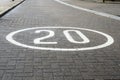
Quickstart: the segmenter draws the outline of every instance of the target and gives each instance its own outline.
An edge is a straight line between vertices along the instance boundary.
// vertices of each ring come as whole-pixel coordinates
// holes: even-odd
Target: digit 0
[[[90,41],[83,33],[77,30],[64,30],[63,32],[69,42],[79,44],[83,44],[91,42]],[[75,32],[84,40],[82,41],[78,41],[74,40],[72,36],[71,36],[69,32]]]

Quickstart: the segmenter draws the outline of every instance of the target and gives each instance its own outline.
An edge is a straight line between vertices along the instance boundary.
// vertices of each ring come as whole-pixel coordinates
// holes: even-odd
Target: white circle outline
[[[91,50],[103,48],[108,46],[114,43],[114,39],[109,35],[105,33],[98,31],[90,29],[83,28],[69,27],[56,27],[50,26],[48,27],[35,27],[23,29],[15,31],[10,33],[6,36],[6,40],[7,40],[13,44],[15,44],[15,45],[27,48],[35,49],[42,50],[47,50],[62,51],[78,51]],[[59,29],[60,28],[64,29],[68,28],[75,29],[83,30],[93,32],[100,34],[106,37],[107,39],[107,41],[103,44],[97,46],[82,48],[50,48],[40,47],[32,46],[24,44],[21,43],[14,40],[13,37],[15,34],[25,31],[30,30],[37,29],[41,29],[42,28],[54,28]]]

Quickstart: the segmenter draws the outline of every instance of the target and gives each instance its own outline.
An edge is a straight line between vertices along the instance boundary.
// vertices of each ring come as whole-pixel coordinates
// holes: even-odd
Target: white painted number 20
[[[81,31],[75,30],[64,30],[63,32],[65,36],[69,42],[79,44],[84,44],[82,43],[86,44],[84,43],[89,43],[90,41]],[[50,30],[36,30],[35,33],[39,34],[37,33],[41,34],[39,33],[44,32],[50,33],[48,35],[43,37],[34,39],[34,42],[33,40],[34,44],[57,44],[57,42],[43,42],[42,40],[48,39],[52,37],[54,37],[55,34],[54,31]],[[78,41],[74,40],[72,36],[71,36],[69,32],[75,32],[76,33],[81,37],[83,41]]]
[[[61,51],[77,51],[92,50],[103,48],[109,46],[114,43],[114,39],[109,35],[105,33],[98,31],[90,29],[83,28],[71,27],[58,27],[50,26],[52,27],[48,26],[50,27],[36,27],[23,29],[15,31],[10,33],[6,36],[6,40],[7,40],[13,44],[26,48],[41,50],[46,50]],[[79,47],[79,45],[74,47],[75,46],[71,47],[73,46],[67,47],[66,45],[66,48],[63,44],[63,46],[58,45],[58,42],[56,41],[55,40],[57,38],[54,38],[58,35],[62,35],[61,34],[65,37],[68,42],[76,44],[83,44],[90,43],[90,38],[86,38],[88,37],[81,32],[83,31],[91,33],[89,34],[93,33],[97,35],[99,35],[103,36],[104,40],[107,40],[105,41],[101,44],[97,44],[92,46],[92,44],[89,46],[87,46]],[[33,42],[33,44],[37,44],[36,45],[32,45],[24,44],[20,42],[15,40],[13,37],[15,37],[15,35],[22,33],[31,32],[31,30],[34,30],[33,34],[34,32],[35,36],[36,34],[41,36],[37,38],[32,39],[34,38],[31,38]],[[56,34],[55,35],[55,31],[51,30],[52,29],[61,30],[59,29],[63,30],[62,33]],[[54,45],[55,44],[59,46],[51,46],[52,43]],[[42,36],[42,32],[43,34],[45,33],[47,34]],[[93,40],[97,42],[99,41],[94,40],[94,38],[91,40]],[[63,37],[57,37],[58,39]],[[49,46],[45,44],[51,44]],[[54,40],[54,41],[52,41],[51,40],[52,37],[52,40]],[[43,44],[43,45],[39,45],[39,44]],[[43,46],[44,44],[47,46]],[[27,39],[22,38],[25,40]],[[29,35],[31,36],[30,33]]]

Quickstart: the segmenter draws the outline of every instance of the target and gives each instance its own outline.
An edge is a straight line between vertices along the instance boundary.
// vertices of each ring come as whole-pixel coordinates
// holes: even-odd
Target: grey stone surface
[[[120,27],[120,21],[114,20],[112,19],[99,16],[79,10],[74,9],[58,3],[52,0],[26,0],[26,1],[6,15],[0,19],[0,72],[0,80],[101,80],[120,79],[120,43],[120,35],[119,37],[120,31],[119,33]],[[44,26],[54,26],[59,27],[57,26],[70,27],[87,28],[92,29],[106,33],[110,35],[114,38],[115,42],[110,46],[101,49],[85,51],[75,51],[71,52],[69,51],[65,52],[59,51],[50,51],[30,49],[18,46],[15,45],[7,41],[5,38],[10,32],[15,31],[21,29],[33,27],[42,27]],[[79,47],[78,45],[70,44],[66,45],[67,43],[62,38],[65,36],[57,34],[57,39],[52,39],[55,40],[62,41],[62,44],[58,47]],[[95,37],[93,41],[95,42],[90,45],[90,46],[97,45],[97,43],[102,43],[102,38],[104,37],[96,37],[99,35],[95,34],[88,34],[90,38],[91,38]],[[29,42],[29,39],[39,37],[37,36],[33,36],[29,38],[26,32],[22,37],[23,38],[19,37],[17,39],[24,42]],[[76,37],[75,35],[75,39],[77,39]],[[53,47],[57,47],[59,46],[55,46]]]
[[[111,2],[107,0],[106,1],[105,3],[100,3],[92,2],[89,0],[85,1],[87,0],[61,0],[64,1],[73,5],[79,6],[85,8],[92,10],[93,10],[106,13],[118,16],[120,17],[120,1],[117,1]],[[97,1],[98,0],[96,0],[96,1]],[[102,1],[103,0],[101,0],[101,1]]]

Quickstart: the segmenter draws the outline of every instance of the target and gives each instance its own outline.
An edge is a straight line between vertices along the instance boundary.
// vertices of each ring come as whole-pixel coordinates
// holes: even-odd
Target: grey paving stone
[[[27,72],[15,72],[14,75],[16,77],[29,77],[33,76],[33,73]]]
[[[4,74],[2,80],[11,80],[13,75],[14,74]]]
[[[52,0],[26,0],[25,2],[0,19],[0,51],[0,80],[97,80],[104,79],[102,80],[109,79],[120,79],[120,56],[119,51],[120,53],[119,46],[120,41],[119,30],[120,22],[118,21],[103,17],[92,14],[79,10],[73,9],[57,3]],[[69,52],[71,51],[66,52],[62,51],[49,51],[30,49],[18,46],[15,45],[10,43],[5,39],[6,35],[13,31],[14,31],[26,28],[35,27],[41,27],[44,26],[49,26],[47,27],[54,26],[66,26],[87,28],[96,30],[107,33],[115,38],[115,42],[113,45],[100,49],[96,50],[82,51],[77,51]],[[22,34],[23,40],[22,38],[16,38],[19,34],[13,37],[17,40],[22,41],[24,42],[22,43],[29,42],[30,36],[28,36],[26,32],[25,34]],[[68,46],[63,40],[63,47],[67,46],[72,47],[76,47],[70,44]],[[89,34],[90,39],[91,38],[98,35],[93,33],[93,35]],[[60,38],[59,38],[55,40],[61,41],[62,35],[61,33]],[[101,40],[102,39],[101,36],[99,41],[97,38],[98,42],[103,43]],[[32,37],[36,38],[39,36],[33,36]],[[33,44],[32,39],[30,43],[31,44]],[[95,42],[94,45],[97,45],[97,42]],[[26,42],[24,39],[27,39]]]
[[[2,77],[5,71],[4,70],[0,70],[0,77]]]
[[[23,80],[23,78],[21,77],[13,77],[12,80]]]

